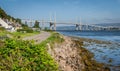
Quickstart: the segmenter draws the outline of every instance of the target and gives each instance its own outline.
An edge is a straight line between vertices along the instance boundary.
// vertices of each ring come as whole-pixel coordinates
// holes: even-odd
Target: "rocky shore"
[[[47,45],[48,49],[48,53],[55,59],[59,66],[59,70],[62,71],[110,71],[110,70],[109,68],[104,66],[104,64],[98,63],[93,59],[93,54],[89,52],[89,51],[84,48],[83,47],[83,41],[76,40],[70,37],[64,36],[61,37],[64,38],[64,42],[62,43],[55,43],[53,47],[53,44],[52,46],[48,43]]]

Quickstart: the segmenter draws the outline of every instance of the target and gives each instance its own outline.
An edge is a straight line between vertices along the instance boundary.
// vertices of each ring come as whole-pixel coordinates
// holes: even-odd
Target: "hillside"
[[[15,18],[9,15],[0,7],[0,18],[4,19],[8,19],[8,21],[12,20],[13,22],[13,20],[19,23],[19,24],[23,24],[21,23],[21,19],[17,18]]]

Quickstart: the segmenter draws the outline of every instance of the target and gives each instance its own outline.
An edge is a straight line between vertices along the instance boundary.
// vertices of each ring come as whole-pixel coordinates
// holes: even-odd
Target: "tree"
[[[17,22],[20,24],[22,24],[21,19],[17,18],[16,21]]]
[[[36,19],[35,24],[33,27],[36,28],[40,28],[39,23]]]
[[[5,11],[0,7],[0,17],[2,18],[6,18],[7,20],[7,15]]]

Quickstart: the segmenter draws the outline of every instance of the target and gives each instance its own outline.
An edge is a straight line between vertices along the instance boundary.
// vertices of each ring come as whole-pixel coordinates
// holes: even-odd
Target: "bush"
[[[25,29],[18,29],[17,32],[24,32],[29,33],[33,33],[33,30],[29,28]]]
[[[4,43],[4,46],[2,47],[0,47],[0,71],[56,71],[58,70],[58,66],[57,65],[51,56],[47,53],[47,49],[43,46],[45,44],[41,45],[42,44],[38,45],[34,45],[33,42],[34,41],[26,41],[20,40],[10,39],[6,39]]]
[[[0,31],[5,31],[5,28],[4,27],[0,27]]]

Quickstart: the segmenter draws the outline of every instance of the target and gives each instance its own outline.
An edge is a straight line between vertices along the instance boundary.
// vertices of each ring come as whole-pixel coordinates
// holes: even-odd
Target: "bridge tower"
[[[89,30],[89,27],[87,23],[85,29],[85,30]]]
[[[55,32],[56,28],[56,12],[54,16],[54,21],[52,21],[52,18],[50,14],[50,30],[54,30]]]
[[[79,22],[77,17],[76,20],[76,25],[75,23],[76,27],[75,30],[78,31],[79,29]]]
[[[50,16],[50,30],[52,30],[52,24],[53,26],[52,20],[51,13]]]
[[[79,29],[81,32],[82,28],[82,22],[80,17],[80,24]]]
[[[56,31],[56,14],[55,12],[54,19],[54,31]]]
[[[78,31],[79,29],[79,24],[76,24],[76,29],[74,30]]]
[[[81,19],[78,19],[77,22],[76,26],[76,30],[82,30],[82,26]]]

